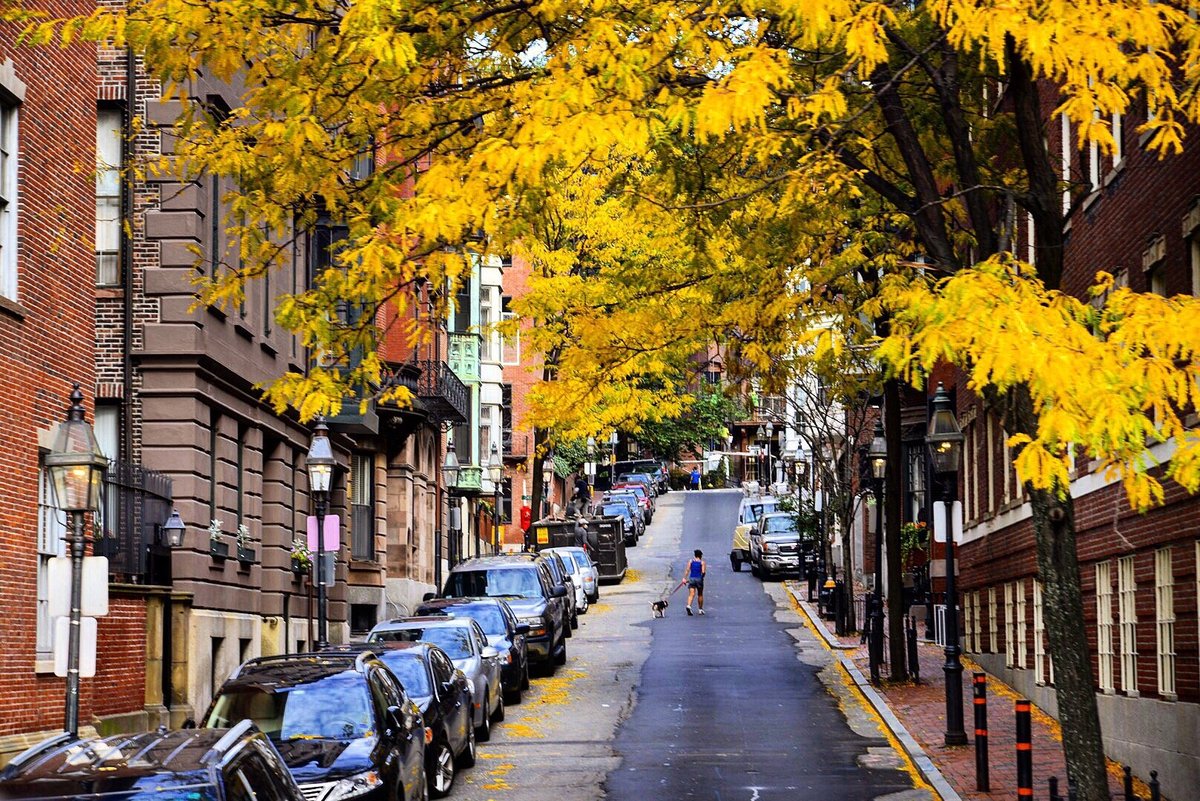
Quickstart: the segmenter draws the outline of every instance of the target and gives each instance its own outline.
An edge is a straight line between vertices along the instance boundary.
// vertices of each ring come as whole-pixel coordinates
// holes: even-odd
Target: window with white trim
[[[1060,115],[1061,125],[1061,177],[1064,184],[1068,184],[1062,193],[1062,210],[1065,215],[1070,209],[1071,195],[1069,184],[1071,177],[1071,156],[1072,152],[1071,139],[1071,124],[1068,116],[1064,113]]]
[[[974,619],[975,623],[974,644],[974,650],[977,654],[982,651],[982,644],[983,640],[982,635],[983,621],[981,615],[981,599],[982,591],[977,591],[973,593]]]
[[[1122,162],[1124,157],[1123,148],[1123,116],[1118,112],[1112,114],[1111,121],[1111,132],[1114,143],[1114,149],[1112,155],[1112,162],[1114,167]]]
[[[989,587],[987,591],[988,595],[988,653],[998,653],[997,604],[997,599],[995,587]]]
[[[1026,260],[1028,264],[1032,266],[1036,265],[1036,231],[1034,219],[1031,212],[1025,211],[1026,235]]]
[[[1137,695],[1137,651],[1136,632],[1137,624],[1136,601],[1136,584],[1133,555],[1118,559],[1118,616],[1121,656],[1121,691],[1133,695]]]
[[[1042,590],[1042,583],[1036,578],[1033,582],[1034,648],[1034,658],[1035,684],[1042,685],[1047,683],[1045,664],[1046,657],[1044,619],[1043,617],[1044,609]]]
[[[1016,631],[1017,667],[1023,669],[1027,668],[1028,660],[1027,643],[1026,600],[1023,580],[1019,580],[1014,583],[1014,592],[1016,603]]]
[[[483,363],[496,361],[496,343],[497,335],[493,328],[495,321],[494,311],[495,306],[494,297],[498,290],[491,286],[481,286],[480,293],[479,318],[480,348],[480,359]]]
[[[96,283],[102,287],[120,284],[121,193],[122,135],[122,112],[114,109],[99,109],[97,113],[96,135],[95,212],[95,238],[94,247],[96,267]]]
[[[1173,593],[1174,583],[1172,560],[1172,548],[1168,546],[1157,550],[1155,555],[1156,646],[1158,673],[1158,694],[1166,700],[1174,700],[1176,696],[1174,613]]]
[[[518,329],[510,336],[503,336],[501,342],[501,364],[505,366],[517,366],[521,364],[521,341],[520,330]],[[503,322],[510,323],[519,319],[515,313],[506,311],[501,314]]]
[[[986,418],[985,432],[986,440],[985,454],[986,458],[984,477],[986,484],[987,512],[991,514],[995,512],[995,507],[994,454],[996,429],[993,416],[989,413]]]
[[[964,648],[967,652],[974,652],[974,635],[975,621],[971,599],[972,593],[966,592],[963,598],[963,606],[965,635]]]
[[[6,93],[0,92],[0,296],[16,301],[18,296],[17,231],[18,199],[18,132],[19,104],[10,100]]]
[[[965,457],[963,461],[964,487],[964,515],[967,520],[973,520],[976,516],[974,481],[976,470],[975,460],[976,450],[974,446],[974,434],[975,426],[973,422],[965,427]]]
[[[1099,689],[1106,693],[1112,693],[1114,689],[1113,660],[1114,656],[1113,643],[1112,589],[1110,561],[1106,561],[1095,565],[1097,617],[1097,640]]]
[[[49,562],[51,558],[65,555],[65,515],[56,506],[53,489],[48,471],[39,464],[39,483],[38,506],[36,596],[37,609],[36,628],[36,659],[40,661],[53,659],[53,622],[49,616],[49,599],[50,589],[48,583]]]
[[[1089,191],[1094,192],[1098,191],[1100,187],[1101,169],[1101,155],[1098,141],[1093,138],[1089,140],[1089,160],[1088,167]],[[1093,116],[1094,120],[1099,120],[1099,110],[1094,110]]]
[[[1005,583],[1004,590],[1005,665],[1009,667],[1015,667],[1015,643],[1014,624],[1015,618],[1014,595],[1014,585],[1010,583]]]

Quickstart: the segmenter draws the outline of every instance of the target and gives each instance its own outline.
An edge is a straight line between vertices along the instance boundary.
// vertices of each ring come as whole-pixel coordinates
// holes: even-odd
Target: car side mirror
[[[436,598],[436,593],[431,592],[427,592],[423,594],[422,599],[423,602],[427,602]]]
[[[403,717],[401,707],[393,705],[387,708],[387,721],[394,731],[398,733],[403,729]]]
[[[530,630],[530,626],[524,623],[520,623],[515,627],[514,632],[517,635],[527,635]]]
[[[484,659],[496,659],[499,655],[499,651],[494,647],[488,646],[483,648],[481,654]]]
[[[551,597],[559,598],[560,597],[565,597],[567,594],[567,590],[564,584],[556,584],[551,591]]]

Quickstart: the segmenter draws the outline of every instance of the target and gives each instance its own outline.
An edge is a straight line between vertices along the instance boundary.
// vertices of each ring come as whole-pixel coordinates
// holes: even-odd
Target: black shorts
[[[688,578],[687,585],[689,589],[696,589],[701,592],[703,591],[704,581],[704,577],[699,578]]]

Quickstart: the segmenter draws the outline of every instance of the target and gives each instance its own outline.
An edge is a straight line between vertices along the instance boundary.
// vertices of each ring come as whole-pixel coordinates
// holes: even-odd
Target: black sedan
[[[430,792],[435,798],[449,794],[458,769],[470,767],[476,763],[476,738],[472,717],[472,699],[470,687],[464,674],[455,668],[450,658],[441,648],[427,642],[378,642],[369,644],[337,646],[333,650],[348,652],[374,652],[400,682],[419,709],[427,729],[426,764]]]
[[[506,601],[499,598],[475,597],[467,598],[433,599],[425,602],[415,610],[415,615],[422,616],[442,615],[470,617],[478,623],[488,637],[488,644],[499,651],[502,670],[502,681],[506,703],[520,703],[523,691],[529,687],[529,668],[526,636],[530,629],[529,625],[520,622]]]

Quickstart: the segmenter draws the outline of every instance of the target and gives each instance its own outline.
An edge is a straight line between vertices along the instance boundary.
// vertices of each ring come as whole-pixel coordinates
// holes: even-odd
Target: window
[[[974,425],[969,423],[964,429],[965,439],[965,452],[963,462],[964,499],[963,510],[966,520],[973,520],[975,516],[974,474],[975,470]]]
[[[509,336],[502,337],[501,344],[501,363],[506,366],[519,366],[521,362],[521,347],[520,332],[518,328]],[[516,314],[508,311],[502,313],[502,321],[515,325],[518,318]]]
[[[1158,686],[1159,695],[1168,700],[1176,699],[1174,617],[1172,550],[1169,546],[1156,551],[1155,560],[1156,644],[1157,648]]]
[[[1122,162],[1124,157],[1123,148],[1123,116],[1119,113],[1113,113],[1111,120],[1111,132],[1114,142],[1114,150],[1112,156],[1112,161],[1114,167]]]
[[[1189,255],[1191,275],[1191,291],[1193,296],[1200,296],[1200,235],[1194,234],[1189,241]]]
[[[1041,685],[1047,684],[1046,665],[1045,633],[1043,615],[1044,609],[1042,593],[1042,583],[1035,579],[1033,583],[1034,625],[1034,653],[1035,683]]]
[[[1165,297],[1167,295],[1166,276],[1164,265],[1160,264],[1150,270],[1149,275],[1149,291],[1154,294]]]
[[[0,296],[16,301],[18,288],[17,269],[18,157],[18,103],[10,99],[9,95],[0,88]]]
[[[1121,688],[1126,694],[1137,695],[1137,657],[1136,628],[1137,624],[1136,603],[1136,585],[1133,555],[1118,559],[1118,615],[1121,655]]]
[[[1060,114],[1061,126],[1061,178],[1067,186],[1062,192],[1062,208],[1064,215],[1070,211],[1071,195],[1069,185],[1071,178],[1071,154],[1072,150],[1071,139],[1071,127],[1069,117],[1065,114]]]
[[[1016,633],[1017,667],[1023,669],[1027,667],[1027,634],[1026,611],[1026,600],[1023,580],[1019,580],[1014,583],[1014,592],[1016,603]]]
[[[65,519],[63,513],[57,508],[48,471],[39,465],[38,527],[37,534],[37,576],[36,659],[41,660],[53,659],[53,622],[49,616],[49,593],[48,576],[50,559],[64,555]]]
[[[119,457],[120,427],[120,406],[98,403],[95,408],[95,418],[94,430],[97,441],[105,457],[112,461]],[[106,536],[116,536],[118,528],[118,507],[120,500],[119,493],[114,491],[104,491],[101,500],[102,507],[97,521]]]
[[[1026,262],[1032,266],[1036,264],[1036,232],[1034,219],[1031,212],[1025,211],[1026,235]]]
[[[96,284],[103,286],[119,285],[121,279],[120,270],[121,210],[122,112],[114,109],[101,109],[97,111],[96,140],[95,209],[95,242]]]
[[[972,593],[969,592],[964,594],[963,601],[963,605],[965,636],[964,649],[968,652],[973,652],[977,650],[974,646],[975,640],[975,630],[976,622],[972,602]]]
[[[1095,565],[1097,616],[1097,637],[1099,688],[1102,692],[1110,693],[1114,692],[1113,659],[1113,630],[1111,565],[1108,561]]]
[[[981,591],[977,591],[972,594],[974,629],[974,652],[979,653],[982,649],[982,631],[981,606]]]
[[[1007,582],[1004,586],[1004,595],[1005,611],[1004,616],[1005,638],[1005,664],[1009,667],[1015,666],[1015,647],[1014,624],[1015,617],[1014,598],[1014,585]]]
[[[494,304],[493,297],[496,290],[492,287],[481,287],[480,297],[479,330],[481,336],[480,355],[480,361],[496,361],[494,344],[493,340],[498,338],[497,333],[491,329],[495,321],[493,312]]]
[[[995,587],[988,587],[988,653],[998,653],[997,599]]]
[[[356,453],[351,456],[351,473],[349,491],[351,507],[351,553],[353,560],[374,561],[376,557],[375,551],[374,510],[374,455],[369,453],[363,454]]]
[[[994,463],[995,429],[993,417],[989,412],[986,418],[985,434],[986,438],[986,459],[984,476],[986,483],[987,510],[989,514],[994,513],[995,509],[995,483],[993,475]]]

